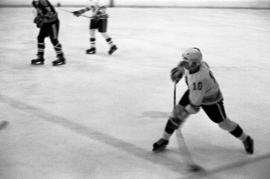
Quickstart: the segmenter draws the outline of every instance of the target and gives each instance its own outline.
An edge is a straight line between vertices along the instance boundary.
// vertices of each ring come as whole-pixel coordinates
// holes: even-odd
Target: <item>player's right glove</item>
[[[172,81],[176,83],[178,83],[183,76],[184,74],[184,68],[182,67],[178,67],[180,66],[173,68],[170,73],[171,77],[170,75]]]

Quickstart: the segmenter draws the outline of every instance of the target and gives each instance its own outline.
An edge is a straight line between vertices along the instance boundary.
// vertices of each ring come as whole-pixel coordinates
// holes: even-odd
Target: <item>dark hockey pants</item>
[[[38,51],[37,55],[41,57],[45,56],[44,55],[45,46],[45,42],[44,42],[46,37],[50,37],[51,43],[53,44],[55,51],[57,55],[57,57],[61,57],[63,56],[62,47],[58,40],[58,36],[59,28],[60,25],[58,20],[52,23],[45,23],[40,29],[39,34],[37,38],[38,44]]]

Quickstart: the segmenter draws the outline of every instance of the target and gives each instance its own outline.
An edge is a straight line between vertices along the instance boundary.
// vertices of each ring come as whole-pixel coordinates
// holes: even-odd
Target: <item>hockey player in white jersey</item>
[[[96,49],[95,44],[96,40],[95,33],[96,29],[99,31],[106,41],[110,46],[110,48],[108,52],[110,55],[116,51],[117,50],[117,46],[113,43],[112,39],[107,32],[108,16],[107,12],[106,11],[106,7],[99,4],[98,0],[90,0],[90,6],[87,6],[87,7],[73,12],[74,15],[78,17],[82,14],[89,10],[92,12],[89,29],[90,35],[90,48],[86,50],[86,53],[89,54],[94,54],[96,53]]]
[[[153,151],[157,152],[165,149],[169,142],[169,140],[174,131],[180,127],[183,123],[190,115],[195,114],[202,108],[209,118],[219,126],[220,128],[225,130],[241,141],[242,141],[245,149],[248,154],[253,154],[254,149],[253,145],[253,139],[244,132],[240,125],[233,121],[228,118],[225,112],[223,101],[223,97],[217,82],[205,61],[202,61],[202,54],[199,48],[188,48],[182,55],[183,60],[176,67],[171,70],[171,78],[173,82],[178,83],[180,79],[184,76],[187,84],[188,88],[182,97],[179,102],[175,107],[171,116],[168,120],[163,134],[162,138],[153,144]]]

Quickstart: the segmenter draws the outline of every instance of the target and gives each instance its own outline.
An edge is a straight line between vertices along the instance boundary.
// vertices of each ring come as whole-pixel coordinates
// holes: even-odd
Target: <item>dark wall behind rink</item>
[[[101,3],[108,5],[113,3],[116,6],[152,6],[173,7],[178,7],[176,6],[183,7],[220,7],[233,8],[237,7],[242,8],[270,8],[270,0],[191,0],[137,0],[100,0]],[[5,6],[20,5],[25,6],[30,5],[32,0],[0,0],[0,6]],[[62,5],[77,5],[81,6],[85,5],[90,1],[88,0],[49,0],[54,4],[60,3]]]

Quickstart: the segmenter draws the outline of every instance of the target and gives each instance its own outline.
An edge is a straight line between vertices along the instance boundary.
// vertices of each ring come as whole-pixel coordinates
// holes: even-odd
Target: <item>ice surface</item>
[[[152,144],[160,137],[173,103],[172,94],[173,86],[169,79],[169,72],[180,60],[181,51],[188,47],[195,46],[201,48],[205,59],[210,65],[222,89],[225,99],[225,105],[228,116],[241,125],[248,134],[252,135],[255,140],[255,154],[251,156],[246,155],[240,142],[211,122],[202,111],[198,114],[189,118],[183,128],[183,132],[195,160],[211,174],[204,178],[270,178],[270,152],[270,127],[269,117],[270,97],[269,93],[270,73],[270,11],[262,10],[198,9],[154,9],[116,8],[110,9],[109,33],[120,49],[112,56],[106,55],[109,47],[101,36],[97,33],[97,54],[92,56],[85,54],[85,49],[89,48],[88,19],[75,17],[68,13],[58,10],[61,21],[60,38],[67,61],[66,66],[52,67],[50,62],[56,58],[50,40],[46,39],[46,61],[44,66],[30,66],[30,60],[35,57],[37,30],[32,22],[33,18],[30,8],[0,8],[0,119],[9,121],[8,127],[0,131],[0,179],[34,179],[38,178],[63,179],[92,178],[97,179],[152,179],[197,178],[186,173],[183,158],[173,137],[166,152],[154,155],[151,151]],[[178,86],[178,99],[186,88],[182,81]]]
[[[243,8],[270,8],[270,0],[99,0],[100,3],[107,5],[113,4],[115,6],[131,6],[129,7],[135,6],[154,7],[152,6],[171,7],[222,7],[231,8],[229,7],[236,8],[234,7]],[[88,1],[90,0],[50,0],[51,3],[55,5],[59,2],[62,6],[69,5],[74,5],[78,6],[81,5],[85,5],[90,2]],[[31,2],[31,0],[25,1],[27,0],[1,0],[0,2],[0,6],[12,6],[16,5],[25,6],[30,6]]]

